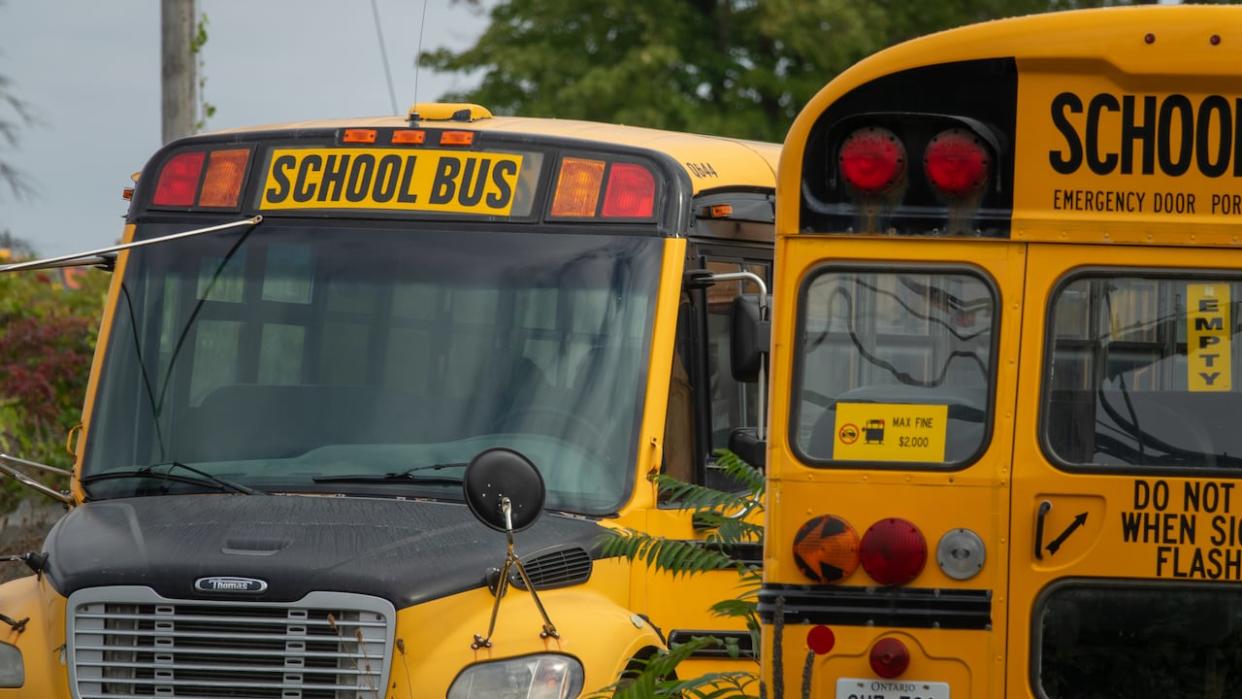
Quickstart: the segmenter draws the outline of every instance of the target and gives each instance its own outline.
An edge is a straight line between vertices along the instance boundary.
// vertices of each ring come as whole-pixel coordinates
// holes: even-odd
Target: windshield
[[[110,343],[83,474],[91,497],[115,497],[193,488],[151,476],[95,480],[91,476],[177,462],[261,491],[295,491],[459,498],[462,464],[487,447],[504,446],[523,452],[538,465],[548,486],[548,507],[586,514],[613,513],[625,498],[633,468],[661,249],[659,238],[484,230],[427,230],[381,224],[344,226],[268,222],[250,232],[223,233],[137,251],[128,266]],[[140,227],[141,238],[174,233],[186,224]],[[368,475],[372,482],[338,480]]]

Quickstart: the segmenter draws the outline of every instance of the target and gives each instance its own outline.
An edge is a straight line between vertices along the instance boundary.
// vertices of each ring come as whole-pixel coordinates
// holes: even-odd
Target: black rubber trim
[[[980,630],[991,630],[991,590],[968,589],[891,588],[765,584],[759,594],[758,611],[763,623],[773,623],[776,598],[784,598],[784,624],[810,623],[843,626],[871,626],[897,628],[934,628]]]

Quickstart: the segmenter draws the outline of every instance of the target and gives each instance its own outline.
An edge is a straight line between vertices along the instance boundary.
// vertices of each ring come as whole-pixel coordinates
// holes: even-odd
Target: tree
[[[473,90],[446,95],[444,99],[477,102],[499,113],[586,119],[780,142],[798,110],[832,77],[861,58],[889,45],[934,31],[993,18],[1083,6],[1118,3],[1107,0],[965,0],[951,3],[929,0],[598,0],[587,4],[573,0],[500,0],[490,11],[490,24],[474,46],[457,53],[444,48],[419,57],[424,67],[443,72],[482,73],[482,83]]]
[[[0,72],[0,184],[6,185],[12,196],[19,197],[29,193],[30,189],[24,177],[10,162],[7,152],[16,147],[18,142],[17,135],[19,128],[33,122],[33,116],[28,105],[13,93],[11,80]]]

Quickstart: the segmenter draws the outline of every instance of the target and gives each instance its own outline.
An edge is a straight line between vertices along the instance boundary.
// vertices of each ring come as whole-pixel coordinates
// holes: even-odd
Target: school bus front
[[[681,629],[746,633],[711,618],[708,605],[733,591],[736,574],[689,585],[601,555],[597,542],[617,524],[693,539],[690,515],[661,511],[648,475],[676,459],[690,472],[693,455],[664,448],[683,285],[694,233],[732,250],[770,258],[772,170],[760,147],[702,138],[680,149],[678,135],[576,123],[573,141],[552,120],[488,120],[465,107],[444,121],[424,115],[322,126],[239,131],[180,140],[155,155],[142,175],[131,209],[126,242],[173,239],[119,254],[86,405],[72,509],[46,538],[37,575],[0,587],[0,663],[0,697],[102,697],[571,697],[606,686]],[[530,579],[514,577],[493,618],[506,537],[479,524],[462,499],[463,472],[476,455],[498,448],[523,455],[541,472],[549,512],[515,540]],[[767,205],[767,236],[730,242],[730,231],[753,231],[754,223],[726,215],[700,223],[694,213],[701,194],[744,214],[747,201]],[[672,433],[686,443],[712,422],[692,419]],[[695,184],[685,162],[711,163],[708,185]],[[672,152],[642,146],[649,139],[671,144]],[[550,623],[529,592],[537,587]]]
[[[805,108],[786,141],[778,182],[776,306],[769,518],[761,608],[768,696],[821,696],[855,699],[999,697],[1226,697],[1242,692],[1242,520],[1238,366],[1242,278],[1239,131],[1242,46],[1228,30],[1242,19],[1237,8],[1179,7],[1065,13],[989,23],[926,37],[875,55],[835,79]]]

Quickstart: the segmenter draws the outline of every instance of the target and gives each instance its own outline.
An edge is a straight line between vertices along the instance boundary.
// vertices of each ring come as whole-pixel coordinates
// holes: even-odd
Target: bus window
[[[1242,437],[1233,418],[1242,406],[1242,397],[1232,384],[1231,367],[1237,356],[1239,328],[1235,303],[1242,289],[1237,281],[1188,275],[1183,277],[1143,277],[1125,273],[1090,273],[1063,284],[1052,303],[1053,335],[1046,380],[1044,435],[1051,455],[1065,466],[1101,468],[1141,466],[1164,467],[1242,467]]]
[[[1237,696],[1242,692],[1242,593],[1235,588],[1195,586],[1194,596],[1187,595],[1185,586],[1162,584],[1120,587],[1101,583],[1075,583],[1055,586],[1046,596],[1038,613],[1039,684],[1048,699],[1086,699],[1109,696],[1157,697],[1172,699]]]
[[[799,362],[794,443],[811,461],[819,463],[865,461],[919,461],[963,466],[982,450],[986,437],[996,296],[978,274],[956,270],[893,272],[827,268],[814,275],[805,289],[797,355]],[[901,436],[901,421],[909,419],[935,419],[938,411],[944,416],[930,435]],[[899,450],[910,444],[909,438],[918,441],[917,459],[908,459]],[[932,411],[925,416],[917,409],[893,408],[885,415],[886,405],[921,405]]]

